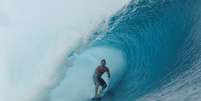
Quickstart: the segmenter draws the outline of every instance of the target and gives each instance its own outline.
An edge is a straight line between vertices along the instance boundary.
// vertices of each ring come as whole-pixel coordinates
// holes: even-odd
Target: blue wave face
[[[133,0],[130,4],[114,16],[109,20],[108,27],[105,32],[97,32],[93,35],[103,35],[103,37],[99,40],[94,41],[91,47],[106,46],[116,48],[122,51],[126,57],[126,67],[125,65],[126,71],[122,79],[119,86],[110,90],[106,95],[106,99],[110,101],[132,101],[138,97],[156,88],[156,87],[160,87],[163,83],[162,81],[164,78],[168,81],[167,75],[172,72],[179,68],[179,71],[175,71],[178,73],[183,71],[187,69],[182,66],[178,67],[173,65],[179,60],[183,60],[177,55],[182,52],[182,47],[185,47],[184,43],[188,37],[192,35],[192,30],[200,27],[195,25],[199,22],[200,17],[200,13],[199,6],[201,1],[199,0],[148,0],[144,0],[137,3]]]

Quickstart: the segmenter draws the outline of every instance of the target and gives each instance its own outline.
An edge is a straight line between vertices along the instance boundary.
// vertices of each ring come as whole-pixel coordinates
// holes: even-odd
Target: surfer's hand
[[[109,78],[112,76],[108,75],[108,79]]]
[[[110,78],[111,77],[110,72],[106,72],[108,73],[108,78]]]

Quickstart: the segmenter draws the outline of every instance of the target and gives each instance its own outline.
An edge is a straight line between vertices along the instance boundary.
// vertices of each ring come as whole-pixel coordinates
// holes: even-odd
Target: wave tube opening
[[[82,53],[78,56],[76,56],[72,67],[68,69],[65,78],[57,88],[53,91],[52,96],[52,100],[50,101],[67,101],[65,100],[72,101],[86,101],[93,97],[95,93],[95,87],[93,83],[92,76],[94,72],[96,67],[100,64],[100,60],[105,59],[106,59],[107,63],[108,68],[109,67],[111,74],[111,79],[108,79],[104,73],[103,78],[105,78],[108,85],[107,92],[108,92],[113,89],[115,89],[118,84],[120,79],[124,73],[125,69],[125,58],[123,54],[120,50],[117,49],[104,46],[100,46],[102,47],[94,47],[87,50]]]

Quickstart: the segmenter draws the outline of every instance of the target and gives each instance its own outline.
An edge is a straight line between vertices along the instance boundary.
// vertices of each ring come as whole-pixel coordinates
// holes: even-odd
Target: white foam
[[[102,20],[107,18],[113,14],[124,5],[128,3],[128,0],[124,1],[125,0],[1,0],[0,3],[0,71],[0,88],[2,88],[0,91],[0,101],[43,101],[48,100],[49,96],[48,95],[50,89],[56,85],[59,81],[58,76],[56,72],[58,71],[60,62],[64,59],[66,54],[67,54],[73,50],[77,44],[84,43],[88,37],[89,34]]]

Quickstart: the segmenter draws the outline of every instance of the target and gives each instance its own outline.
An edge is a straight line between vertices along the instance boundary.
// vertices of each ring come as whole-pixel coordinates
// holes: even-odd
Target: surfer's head
[[[106,60],[104,59],[101,60],[101,65],[104,66],[106,65]]]

